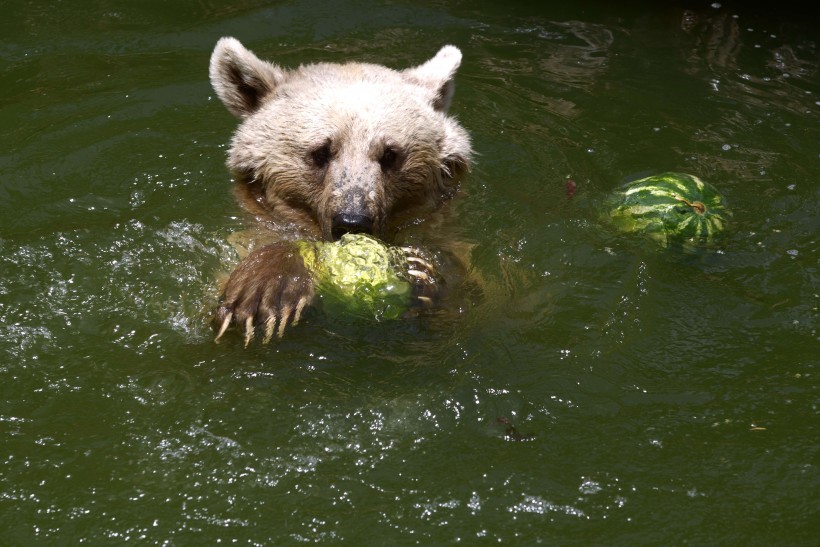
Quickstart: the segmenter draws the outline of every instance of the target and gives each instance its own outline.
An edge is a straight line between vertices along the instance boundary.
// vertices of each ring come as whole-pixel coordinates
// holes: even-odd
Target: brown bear
[[[246,343],[252,338],[255,325],[264,326],[265,342],[299,320],[302,310],[314,301],[314,283],[292,241],[299,239],[334,240],[349,232],[370,234],[387,242],[395,242],[403,230],[422,224],[457,193],[460,177],[469,169],[472,152],[468,133],[447,113],[454,91],[454,75],[461,62],[461,52],[452,45],[444,46],[433,58],[418,66],[399,71],[371,63],[316,63],[289,69],[261,60],[233,37],[220,38],[210,59],[210,80],[218,97],[241,121],[232,139],[227,163],[234,176],[236,194],[241,204],[256,220],[255,243],[227,280],[214,321],[218,339],[232,323],[244,331]]]

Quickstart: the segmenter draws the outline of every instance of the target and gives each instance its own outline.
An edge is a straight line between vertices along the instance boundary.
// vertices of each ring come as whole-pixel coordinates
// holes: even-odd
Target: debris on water
[[[565,184],[565,189],[568,200],[572,198],[576,192],[577,186],[576,182],[572,178],[567,178]]]
[[[535,434],[524,434],[520,433],[508,418],[504,417],[497,418],[497,422],[505,426],[504,439],[508,441],[530,441],[535,439]]]

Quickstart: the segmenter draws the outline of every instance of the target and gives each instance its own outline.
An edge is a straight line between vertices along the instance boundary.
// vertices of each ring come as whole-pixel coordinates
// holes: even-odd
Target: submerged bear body
[[[288,70],[260,59],[231,37],[219,40],[211,59],[210,76],[214,90],[228,109],[242,120],[232,139],[227,164],[233,173],[241,205],[257,219],[265,244],[256,246],[229,277],[215,320],[219,337],[231,323],[240,326],[249,341],[255,325],[263,325],[266,340],[298,320],[303,309],[314,300],[313,281],[291,243],[294,238],[334,240],[349,232],[369,234],[392,243],[406,228],[422,224],[456,193],[461,176],[468,170],[472,153],[468,134],[447,112],[454,90],[453,78],[462,56],[457,48],[445,45],[434,58],[416,67],[398,72],[380,65],[361,63],[336,64],[319,63]]]

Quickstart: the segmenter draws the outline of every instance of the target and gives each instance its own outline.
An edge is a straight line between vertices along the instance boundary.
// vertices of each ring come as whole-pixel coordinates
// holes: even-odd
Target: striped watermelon
[[[681,173],[669,172],[641,179],[627,184],[618,189],[613,196],[610,215],[615,225],[624,232],[645,234],[665,247],[674,245],[693,246],[707,246],[712,244],[720,233],[724,230],[731,215],[725,205],[725,199],[713,186],[692,175]]]

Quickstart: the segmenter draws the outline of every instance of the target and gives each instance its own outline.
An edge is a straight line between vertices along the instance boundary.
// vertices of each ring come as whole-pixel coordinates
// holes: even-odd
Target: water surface
[[[0,403],[0,523],[6,544],[202,543],[281,544],[300,542],[415,543],[815,544],[818,519],[817,243],[820,166],[818,24],[787,7],[695,3],[693,11],[647,4],[439,2],[185,2],[36,4],[14,0],[4,7],[0,53]],[[235,123],[208,87],[207,62],[215,41],[222,35],[235,35],[258,54],[284,64],[357,59],[404,67],[423,62],[445,43],[457,44],[465,54],[452,111],[472,133],[478,160],[456,212],[458,224],[476,245],[472,265],[487,282],[487,295],[458,316],[367,324],[312,315],[277,345],[243,347],[238,336],[214,345],[206,314],[215,302],[216,277],[236,261],[226,237],[241,225],[223,158]],[[731,231],[718,249],[693,253],[661,251],[639,238],[620,236],[600,220],[602,199],[623,181],[671,169],[699,175],[722,189],[735,213]],[[578,190],[567,196],[568,177]]]

